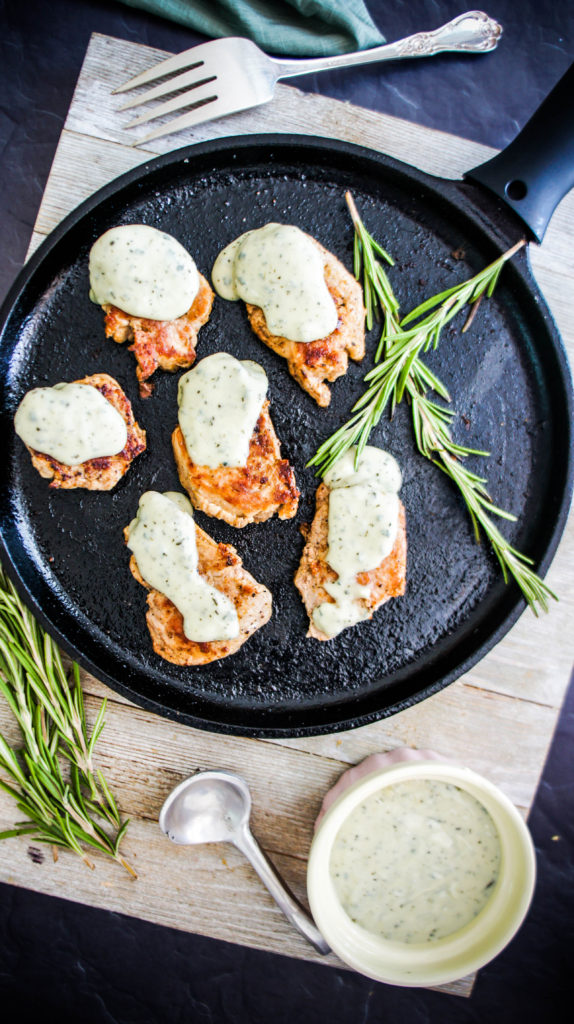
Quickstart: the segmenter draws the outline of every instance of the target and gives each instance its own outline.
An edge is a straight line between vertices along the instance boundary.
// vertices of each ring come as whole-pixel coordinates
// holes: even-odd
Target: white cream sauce
[[[329,488],[328,546],[327,563],[339,575],[336,581],[325,583],[325,589],[336,603],[323,603],[313,610],[313,620],[318,629],[330,637],[369,617],[369,610],[358,601],[369,596],[370,587],[358,584],[357,575],[377,568],[393,549],[397,533],[399,509],[398,491],[402,481],[399,466],[391,455],[375,447],[365,446],[358,469],[354,467],[356,448],[352,448],[325,474],[324,481]]]
[[[182,615],[184,632],[189,640],[201,643],[236,638],[240,632],[236,608],[230,599],[210,584],[199,574],[195,527],[191,503],[175,492],[161,493],[149,490],[141,496],[136,517],[129,526],[128,548],[133,552],[141,576],[150,586],[170,599]]]
[[[184,315],[191,307],[199,289],[199,275],[193,259],[184,247],[172,236],[149,226],[138,224],[120,226],[106,231],[92,246],[89,260],[90,282],[90,298],[99,305],[112,304],[127,313],[135,316],[157,320],[172,320]]]
[[[359,805],[344,823],[336,837],[330,860],[330,872],[337,895],[346,914],[364,929],[388,940],[406,943],[429,943],[450,935],[465,926],[484,908],[494,891],[499,871],[501,852],[498,831],[486,808],[467,792],[447,782],[421,779],[402,782],[382,789]]]
[[[50,387],[32,389],[26,394],[17,409],[14,420],[16,433],[29,447],[54,458],[64,465],[77,465],[92,459],[116,455],[123,450],[127,441],[127,426],[121,415],[114,407],[94,386],[76,383],[60,383]]]
[[[240,467],[246,465],[249,453],[249,444],[267,394],[268,382],[264,369],[257,363],[249,360],[239,361],[229,354],[221,352],[202,359],[194,368],[183,375],[178,385],[179,422],[190,457],[195,464],[214,468],[218,466]]]
[[[306,343],[329,336],[337,327],[338,315],[335,303],[326,286],[322,256],[310,237],[295,226],[270,223],[261,228],[247,232],[235,240],[218,255],[212,271],[213,285],[220,296],[229,300],[241,299],[262,309],[270,332],[293,341]]]

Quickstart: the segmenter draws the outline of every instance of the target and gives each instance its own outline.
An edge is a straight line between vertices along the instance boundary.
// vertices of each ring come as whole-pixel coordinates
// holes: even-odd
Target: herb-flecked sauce
[[[306,343],[326,337],[334,331],[338,322],[337,308],[325,282],[324,265],[321,254],[311,238],[295,226],[270,223],[261,228],[246,232],[231,243],[218,255],[212,271],[213,285],[220,296],[229,300],[241,299],[262,309],[271,334],[293,341]]]
[[[191,307],[199,289],[199,275],[191,255],[174,237],[151,226],[135,224],[118,226],[105,232],[92,246],[89,259],[90,285],[90,299],[100,305],[112,304],[130,315],[157,320],[172,320],[184,315]]]
[[[455,785],[439,780],[421,779],[402,782],[384,788],[368,798],[351,813],[338,832],[331,854],[330,872],[338,898],[348,916],[366,930],[385,939],[405,943],[429,943],[451,935],[473,920],[486,905],[493,893],[499,873],[501,850],[498,831],[487,809],[470,794]]]
[[[324,588],[335,601],[321,603],[313,610],[313,622],[324,634],[331,637],[369,616],[369,610],[359,599],[369,597],[370,587],[357,582],[357,575],[377,568],[393,549],[397,533],[399,508],[398,491],[402,482],[400,468],[392,455],[372,446],[366,446],[362,453],[359,467],[355,470],[356,447],[349,449],[325,475],[324,482],[329,488],[328,544],[327,563],[339,575],[335,581],[325,583]]]
[[[259,364],[250,360],[241,361],[226,353],[221,352],[202,359],[194,368],[183,375],[178,386],[179,423],[190,457],[195,464],[214,468],[218,466],[238,467],[247,465],[250,441],[266,397],[268,382],[265,372]]]
[[[127,441],[127,424],[115,407],[93,386],[73,382],[57,384],[51,387],[34,388],[25,395],[17,409],[14,420],[16,433],[30,448],[50,456],[65,465],[77,465],[92,459],[116,455],[123,450]]]
[[[141,576],[150,586],[170,599],[182,615],[184,632],[189,640],[201,643],[235,638],[240,633],[236,608],[229,598],[210,584],[199,574],[195,527],[191,505],[183,495],[148,491],[141,496],[136,517],[129,526],[128,548],[133,552]]]

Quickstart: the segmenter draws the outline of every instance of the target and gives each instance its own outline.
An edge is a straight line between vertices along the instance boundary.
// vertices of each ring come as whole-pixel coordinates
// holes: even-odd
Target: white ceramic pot
[[[310,852],[307,880],[309,903],[317,925],[334,952],[347,964],[373,979],[401,986],[436,986],[461,978],[489,962],[505,947],[517,931],[525,917],[531,901],[535,882],[535,853],[530,835],[516,808],[500,790],[475,772],[445,760],[397,760],[360,777],[347,786],[338,784],[336,797],[320,819]],[[332,847],[343,822],[358,805],[384,787],[415,779],[442,781],[459,787],[475,797],[488,811],[499,833],[501,852],[499,876],[490,899],[477,916],[459,931],[434,942],[410,944],[389,941],[367,931],[350,919],[339,902],[329,870]]]

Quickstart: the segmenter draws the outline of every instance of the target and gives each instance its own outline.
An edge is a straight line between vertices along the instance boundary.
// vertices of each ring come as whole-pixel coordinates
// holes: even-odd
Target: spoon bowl
[[[174,789],[163,805],[159,820],[160,828],[175,844],[186,845],[224,841],[235,841],[236,834],[248,824],[251,808],[251,796],[246,782],[238,775],[223,770],[200,772],[183,782]]]

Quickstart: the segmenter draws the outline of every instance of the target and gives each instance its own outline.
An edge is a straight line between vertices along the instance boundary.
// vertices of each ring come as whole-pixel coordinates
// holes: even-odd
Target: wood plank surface
[[[531,804],[569,678],[574,654],[571,581],[574,565],[574,538],[571,520],[547,579],[562,599],[549,615],[537,620],[527,611],[503,641],[466,676],[426,701],[391,718],[356,730],[322,737],[261,741],[203,733],[143,712],[84,672],[88,713],[93,720],[101,697],[109,698],[106,729],[98,745],[100,763],[131,822],[124,853],[139,873],[137,883],[101,857],[92,872],[67,852],[55,864],[47,852],[38,864],[25,839],[0,843],[0,880],[174,927],[292,956],[341,966],[335,957],[322,958],[288,925],[247,864],[231,846],[178,848],[163,838],[156,823],[161,804],[172,787],[198,768],[223,767],[241,771],[254,791],[254,831],[296,893],[305,900],[305,869],[314,820],[324,794],[345,768],[374,752],[402,746],[429,747],[474,769],[498,784],[526,815]],[[385,152],[438,175],[455,178],[493,152],[482,145],[281,85],[271,104],[152,143],[145,151],[131,147],[111,89],[164,56],[160,51],[96,34],[91,40],[48,181],[30,245],[30,253],[69,211],[112,178],[175,146],[231,134],[277,131],[339,138]],[[556,212],[542,247],[531,247],[532,266],[571,353],[574,348],[574,197],[571,193]],[[7,797],[0,794],[0,830],[14,821],[14,809]],[[4,705],[0,706],[0,728],[15,739],[18,733]],[[444,990],[468,995],[472,981],[465,978]]]

